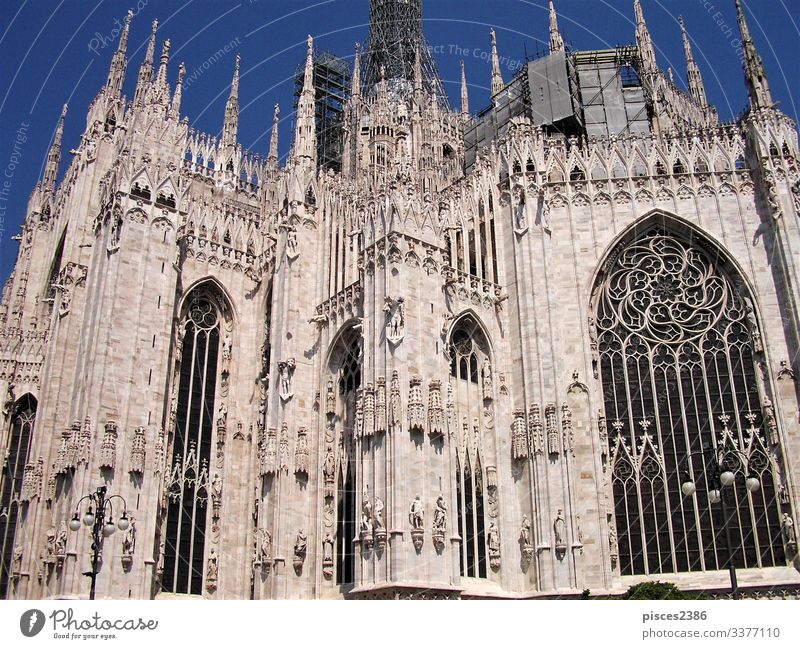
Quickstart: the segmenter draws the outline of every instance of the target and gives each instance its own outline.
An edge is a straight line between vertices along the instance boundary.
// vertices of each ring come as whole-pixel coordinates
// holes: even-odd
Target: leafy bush
[[[703,595],[699,594],[685,592],[679,589],[675,584],[667,582],[654,582],[650,581],[641,583],[630,587],[626,593],[621,596],[621,599],[628,600],[681,600],[704,599]]]

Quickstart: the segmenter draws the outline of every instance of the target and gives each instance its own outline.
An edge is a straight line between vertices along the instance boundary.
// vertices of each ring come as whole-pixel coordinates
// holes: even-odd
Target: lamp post
[[[727,555],[727,565],[730,575],[732,599],[736,600],[740,599],[732,548],[729,524],[730,521],[725,498],[725,488],[733,485],[736,479],[736,474],[732,471],[723,468],[722,464],[726,456],[736,456],[744,467],[746,463],[746,456],[738,450],[728,449],[718,455],[712,454],[706,467],[707,475],[710,468],[712,480],[711,484],[712,488],[707,494],[711,505],[720,503],[724,526]],[[685,474],[685,479],[681,486],[681,491],[685,496],[690,497],[696,493],[696,485],[692,478],[692,474],[688,469]],[[751,475],[745,481],[745,486],[748,492],[753,493],[757,492],[761,486],[757,477]],[[689,453],[685,460],[691,470],[691,458],[697,454],[707,458],[708,452]]]
[[[89,600],[95,600],[96,579],[99,569],[99,563],[104,538],[112,535],[118,527],[122,532],[128,528],[130,522],[127,515],[127,504],[124,498],[119,495],[106,496],[107,489],[105,486],[99,486],[94,493],[82,497],[76,505],[75,512],[69,524],[70,531],[78,531],[81,526],[81,521],[89,528],[92,538],[92,552],[91,571],[82,574],[89,577],[91,581]],[[115,524],[113,518],[113,507],[111,501],[115,498],[121,499],[123,506],[123,514]],[[89,501],[87,511],[80,518],[80,505],[85,500]],[[109,514],[106,519],[107,509]]]

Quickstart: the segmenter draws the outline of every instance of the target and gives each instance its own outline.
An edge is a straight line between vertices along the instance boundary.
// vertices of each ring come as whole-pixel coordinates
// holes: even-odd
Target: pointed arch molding
[[[621,234],[610,246],[593,279],[591,299],[590,338],[602,388],[603,411],[609,432],[609,475],[613,505],[609,545],[623,575],[654,574],[724,569],[727,559],[720,508],[710,502],[709,492],[715,488],[714,457],[738,477],[728,488],[739,516],[729,524],[738,567],[756,568],[785,565],[786,555],[781,534],[781,514],[787,510],[778,497],[782,489],[776,467],[782,460],[770,397],[774,394],[770,379],[758,368],[765,354],[753,291],[735,260],[721,246],[683,218],[655,209]],[[688,474],[698,487],[693,497],[683,497],[680,486]],[[744,478],[756,474],[762,486],[758,492],[747,493]]]
[[[183,292],[179,302],[177,313],[183,314],[189,301],[195,293],[200,292],[206,293],[217,302],[217,306],[221,308],[222,314],[226,321],[232,324],[237,321],[237,317],[234,300],[228,291],[217,278],[210,276],[206,276],[195,281]]]
[[[492,338],[486,325],[483,320],[473,308],[467,307],[453,316],[446,331],[446,335],[442,337],[448,342],[452,339],[453,332],[462,325],[467,319],[471,319],[473,328],[478,330],[483,337],[488,348],[488,355],[490,360],[494,361],[496,355],[493,345]]]

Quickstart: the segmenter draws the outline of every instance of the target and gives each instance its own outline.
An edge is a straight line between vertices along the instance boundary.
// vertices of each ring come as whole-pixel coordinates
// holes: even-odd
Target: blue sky
[[[281,103],[281,155],[285,155],[291,141],[293,73],[304,57],[306,34],[315,35],[315,47],[352,59],[355,43],[366,40],[369,11],[369,0],[241,0],[234,2],[203,0],[136,0],[89,2],[74,0],[3,0],[0,22],[0,173],[11,182],[7,200],[0,202],[0,282],[5,280],[13,266],[18,244],[10,239],[19,232],[30,192],[41,175],[46,153],[63,103],[71,106],[66,124],[62,173],[85,125],[86,107],[105,81],[121,23],[129,7],[135,10],[128,50],[129,64],[124,93],[131,98],[153,18],[160,19],[158,56],[163,38],[172,40],[169,80],[173,85],[182,60],[188,69],[181,111],[199,131],[220,133],[236,51],[242,55],[240,99],[241,111],[239,138],[245,148],[266,153],[274,103]],[[488,29],[495,27],[506,81],[511,78],[516,63],[548,47],[547,0],[425,0],[424,5],[425,30],[453,105],[459,104],[459,60],[464,59],[473,113],[487,105],[490,76]],[[711,102],[718,107],[722,120],[734,119],[748,104],[737,51],[739,37],[733,0],[641,0],[662,68],[673,67],[677,84],[684,86],[685,68],[677,15],[682,14],[689,30]],[[796,121],[800,104],[800,35],[799,0],[744,0],[752,33],[764,59],[774,99]],[[561,29],[568,44],[579,50],[635,43],[632,0],[557,0]],[[216,51],[227,46],[231,53],[210,63]]]

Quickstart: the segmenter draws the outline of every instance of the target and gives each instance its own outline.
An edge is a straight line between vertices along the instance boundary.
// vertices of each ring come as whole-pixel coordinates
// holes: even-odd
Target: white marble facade
[[[614,593],[652,577],[692,588],[725,588],[728,573],[681,536],[676,518],[654,513],[660,532],[620,530],[620,494],[630,493],[648,512],[667,500],[688,517],[686,539],[708,531],[697,501],[677,497],[681,449],[669,440],[670,425],[689,436],[704,426],[718,445],[727,440],[761,472],[763,501],[738,503],[744,516],[759,517],[758,543],[738,577],[743,588],[794,588],[800,581],[792,528],[800,503],[800,429],[796,362],[800,341],[800,182],[796,126],[772,105],[760,60],[747,33],[745,70],[752,108],[736,123],[719,124],[704,95],[680,93],[656,67],[646,26],[640,18],[637,33],[643,83],[651,98],[651,134],[603,139],[552,135],[521,117],[464,172],[463,130],[471,121],[464,86],[462,111],[453,113],[424,89],[419,68],[401,93],[386,79],[367,92],[356,77],[345,111],[345,147],[341,174],[317,168],[310,41],[292,151],[285,167],[278,166],[276,129],[268,158],[260,159],[238,145],[238,59],[221,138],[190,131],[180,109],[183,68],[172,86],[168,40],[155,64],[156,26],[132,101],[122,97],[127,30],[112,61],[108,81],[88,109],[87,128],[62,181],[56,184],[61,129],[48,158],[47,174],[31,195],[15,268],[4,288],[0,324],[4,505],[17,523],[2,547],[7,598],[84,597],[88,591],[89,534],[66,531],[78,498],[102,484],[125,498],[136,527],[106,539],[97,597],[334,598],[546,597]],[[660,338],[690,340],[729,318],[722,341],[729,364],[713,375],[701,359],[695,382],[712,411],[690,423],[688,387],[659,390],[658,370],[643,370],[650,395],[632,394],[629,414],[609,412],[616,383],[634,371],[615,373],[610,319],[601,311],[622,303],[655,359]],[[725,371],[746,376],[734,411],[725,408]],[[29,448],[21,454],[13,432],[32,429]],[[640,532],[648,538],[646,553],[631,538]],[[614,298],[615,278],[632,283]],[[564,49],[555,26],[550,47]]]

